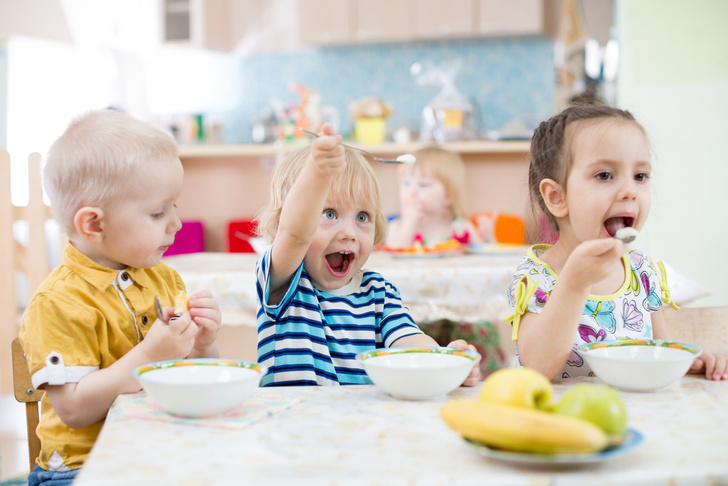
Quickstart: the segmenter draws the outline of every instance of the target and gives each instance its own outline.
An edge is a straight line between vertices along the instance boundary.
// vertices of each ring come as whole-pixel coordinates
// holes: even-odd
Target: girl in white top
[[[508,293],[513,314],[506,319],[512,323],[520,364],[537,370],[550,378],[590,374],[589,368],[575,349],[584,342],[635,337],[668,339],[664,317],[660,309],[663,303],[672,305],[665,279],[664,268],[637,250],[628,252],[625,244],[613,236],[622,226],[641,230],[648,217],[651,202],[650,185],[650,149],[644,129],[629,112],[602,105],[586,104],[571,107],[541,124],[532,137],[529,176],[529,193],[533,209],[546,215],[550,223],[558,232],[558,240],[552,245],[536,245],[531,248],[516,272]],[[705,351],[692,365],[690,373],[703,373],[710,380],[728,380],[728,361]]]

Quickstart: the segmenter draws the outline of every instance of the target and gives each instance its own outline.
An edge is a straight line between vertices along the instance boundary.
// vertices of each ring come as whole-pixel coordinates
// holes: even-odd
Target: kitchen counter
[[[290,144],[255,144],[233,145],[201,144],[180,145],[180,158],[215,157],[250,157],[273,156],[285,154],[306,144],[308,140],[302,139],[298,142]],[[530,146],[530,141],[503,141],[478,140],[474,141],[462,141],[439,144],[442,148],[461,154],[488,154],[527,153]],[[344,142],[352,146],[361,148],[375,154],[394,154],[411,153],[423,147],[433,143],[418,141],[406,144],[402,144],[391,142],[375,145],[363,145],[348,140]]]

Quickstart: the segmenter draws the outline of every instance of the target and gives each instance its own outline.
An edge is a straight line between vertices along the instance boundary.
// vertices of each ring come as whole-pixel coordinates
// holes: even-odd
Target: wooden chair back
[[[0,324],[0,349],[8,349],[13,338],[18,335],[21,312],[18,302],[17,271],[23,272],[27,286],[24,293],[29,297],[51,270],[45,230],[45,221],[53,218],[49,207],[44,204],[41,177],[41,154],[32,153],[28,158],[29,202],[27,206],[13,206],[11,196],[10,157],[6,151],[0,151]],[[10,357],[7,353],[0,353],[0,393],[10,393],[12,380]],[[27,220],[28,230],[28,244],[23,246],[14,236],[14,221]]]
[[[672,340],[690,344],[696,345],[707,351],[724,356],[728,356],[728,306],[702,307],[683,307],[678,312],[667,306],[662,306],[667,325],[668,334]]]
[[[36,429],[40,421],[39,406],[39,402],[44,394],[44,390],[38,390],[33,387],[27,362],[23,348],[19,338],[14,338],[11,344],[12,354],[12,364],[14,391],[14,396],[18,402],[25,403],[26,409],[26,415],[30,472],[34,468],[36,460],[40,453],[41,447],[41,442],[36,433]]]

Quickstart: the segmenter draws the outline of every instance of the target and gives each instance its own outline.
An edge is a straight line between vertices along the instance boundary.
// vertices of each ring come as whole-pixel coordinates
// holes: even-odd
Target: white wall
[[[728,70],[728,2],[721,0],[619,0],[617,4],[617,22],[622,51],[622,60],[618,89],[618,106],[631,110],[646,129],[653,148],[653,201],[651,215],[640,242],[641,246],[656,258],[661,259],[709,289],[712,294],[696,301],[695,305],[728,305],[728,279],[723,275],[722,258],[728,239]]]

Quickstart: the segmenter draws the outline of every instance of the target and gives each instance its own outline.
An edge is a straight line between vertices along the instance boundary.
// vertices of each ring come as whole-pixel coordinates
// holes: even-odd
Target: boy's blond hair
[[[375,173],[366,159],[354,150],[346,149],[346,169],[336,177],[332,183],[329,194],[335,201],[354,201],[374,207],[376,211],[374,245],[379,246],[386,238],[387,222],[382,210],[381,205],[380,188]],[[261,212],[257,218],[257,232],[270,244],[275,237],[282,208],[289,191],[299,176],[310,155],[311,150],[308,146],[290,153],[276,168],[272,177],[270,203]]]
[[[136,119],[119,111],[104,110],[89,112],[73,120],[59,139],[54,142],[49,151],[43,171],[43,181],[55,219],[63,230],[70,236],[74,233],[74,218],[77,211],[84,206],[98,206],[124,195],[129,190],[130,176],[137,171],[143,171],[151,163],[173,159],[179,160],[177,145],[171,136],[156,126]]]
[[[432,176],[441,181],[451,204],[453,218],[460,218],[467,219],[469,215],[466,203],[467,196],[466,187],[466,174],[464,161],[458,154],[433,145],[418,150],[413,154],[416,158],[416,163],[412,166],[403,165],[400,169],[400,176],[409,172],[416,170],[423,174]]]

